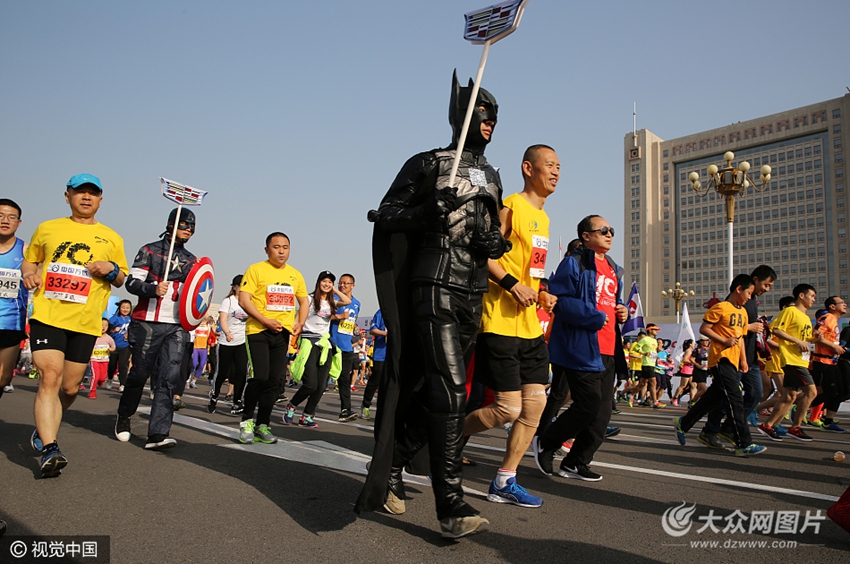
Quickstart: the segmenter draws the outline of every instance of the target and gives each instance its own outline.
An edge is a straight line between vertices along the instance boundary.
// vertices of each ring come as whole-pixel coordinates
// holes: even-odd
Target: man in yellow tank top
[[[124,241],[115,231],[95,220],[104,194],[100,179],[90,174],[72,176],[66,185],[65,198],[71,209],[71,216],[42,222],[36,229],[21,263],[22,284],[33,293],[33,313],[30,319],[30,337],[33,360],[41,375],[34,408],[36,429],[31,438],[31,445],[42,453],[41,466],[42,477],[57,477],[67,464],[67,457],[59,450],[57,439],[64,412],[69,409],[76,398],[96,341],[102,330],[101,316],[107,304],[111,287],[121,287],[129,271],[124,251]]]
[[[546,198],[554,192],[559,179],[560,167],[556,151],[545,145],[533,145],[525,151],[521,168],[524,182],[523,191],[506,198],[500,215],[503,235],[513,244],[512,249],[497,260],[489,260],[489,292],[484,296],[481,329],[476,347],[475,378],[494,391],[495,402],[469,414],[465,421],[465,437],[508,423],[512,424],[502,465],[490,487],[488,501],[500,503],[510,503],[523,507],[540,507],[542,499],[527,493],[516,481],[516,470],[530,444],[546,402],[545,387],[548,381],[549,356],[536,311],[536,303],[551,313],[555,298],[540,288],[540,280],[545,277],[545,266],[549,240],[549,219],[543,208]]]

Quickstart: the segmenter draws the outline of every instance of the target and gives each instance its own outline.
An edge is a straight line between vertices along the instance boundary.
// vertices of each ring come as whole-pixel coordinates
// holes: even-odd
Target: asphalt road
[[[596,484],[541,475],[529,455],[519,469],[518,482],[545,500],[542,508],[530,509],[487,502],[485,493],[500,464],[505,432],[501,428],[473,438],[465,453],[479,464],[464,470],[470,501],[491,521],[490,531],[454,542],[440,538],[428,480],[411,478],[406,514],[397,517],[380,511],[358,517],[353,511],[372,446],[371,422],[337,423],[339,400],[335,393],[326,394],[319,406],[317,430],[282,426],[276,414],[272,429],[281,440],[277,445],[242,445],[236,440],[238,421],[227,415],[206,413],[206,383],[184,396],[188,407],[177,414],[172,434],[179,444],[166,452],[145,451],[147,395],[134,419],[131,443],[120,443],[112,436],[118,391],[101,390],[97,401],[81,396],[65,416],[59,442],[70,463],[58,479],[40,479],[37,457],[28,443],[33,428],[32,407],[37,381],[15,377],[15,391],[0,399],[0,518],[9,523],[7,535],[108,535],[112,563],[227,563],[494,562],[667,562],[681,564],[692,562],[794,562],[845,563],[850,561],[850,535],[824,516],[827,508],[850,486],[850,461],[837,463],[832,460],[835,450],[850,452],[850,435],[835,435],[813,430],[814,443],[786,440],[780,444],[756,436],[769,450],[758,457],[740,458],[701,447],[693,430],[686,448],[677,444],[670,420],[682,409],[625,408],[612,421],[624,431],[602,445],[592,467],[605,478]],[[672,537],[662,526],[662,515],[685,503],[675,515],[691,510],[691,519],[677,523],[686,534]],[[760,526],[748,532],[755,510]],[[705,527],[711,514],[717,531]],[[763,532],[768,515],[773,522],[768,533]],[[16,561],[4,552],[0,562]],[[810,524],[801,532],[808,511]]]

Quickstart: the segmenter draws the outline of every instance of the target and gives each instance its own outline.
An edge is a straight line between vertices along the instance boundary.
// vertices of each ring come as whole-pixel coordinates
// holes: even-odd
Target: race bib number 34
[[[291,286],[285,285],[268,285],[266,293],[266,311],[294,311],[295,307],[295,301],[294,290]]]
[[[48,299],[54,299],[69,302],[83,304],[87,302],[92,283],[91,275],[84,266],[61,263],[49,263],[46,274],[44,296]]]
[[[531,239],[532,243],[531,259],[529,271],[529,276],[536,278],[545,278],[545,267],[549,241],[547,237],[536,235],[532,235]]]
[[[18,297],[21,280],[21,275],[20,270],[0,268],[0,298],[8,298],[13,299]]]

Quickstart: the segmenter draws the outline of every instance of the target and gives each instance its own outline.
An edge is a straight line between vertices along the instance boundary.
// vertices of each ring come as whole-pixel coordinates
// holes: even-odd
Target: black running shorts
[[[484,384],[495,392],[520,391],[523,384],[536,384],[547,385],[549,378],[549,355],[543,336],[533,339],[503,336],[490,333],[482,333],[478,336],[475,353],[475,380]]]
[[[30,319],[30,334],[31,350],[35,352],[43,350],[56,350],[64,352],[66,361],[87,364],[90,360],[97,336],[72,331],[58,328]]]
[[[814,385],[813,377],[807,368],[793,365],[787,365],[783,367],[784,375],[783,386],[787,389],[796,390],[798,391],[810,385]]]

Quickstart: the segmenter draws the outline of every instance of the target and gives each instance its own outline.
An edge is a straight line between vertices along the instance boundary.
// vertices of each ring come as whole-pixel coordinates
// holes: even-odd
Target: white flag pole
[[[473,112],[476,109],[475,104],[478,94],[491,43],[491,40],[484,42],[484,47],[468,105],[458,142],[457,151],[454,158],[450,174],[448,186],[453,187],[461,158]]]
[[[182,203],[178,203],[176,216],[172,232],[168,255],[166,263],[166,267],[164,276],[162,281],[167,282],[169,273],[170,273],[171,261],[172,256],[175,242],[176,234],[180,221],[181,212],[183,205]]]

